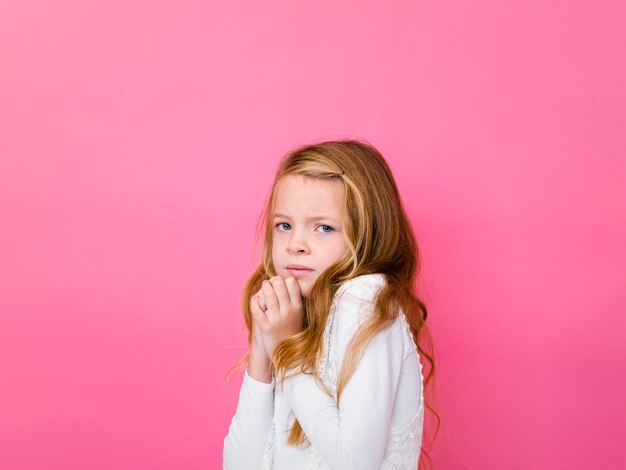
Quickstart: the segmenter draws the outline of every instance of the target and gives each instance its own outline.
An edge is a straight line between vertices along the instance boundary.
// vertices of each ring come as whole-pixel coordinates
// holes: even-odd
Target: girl
[[[318,469],[356,470],[379,469],[416,469],[420,460],[424,414],[424,387],[434,372],[434,359],[423,349],[422,336],[431,344],[425,324],[427,310],[413,292],[419,265],[418,247],[392,175],[382,155],[369,144],[352,140],[327,142],[301,147],[287,154],[279,166],[264,213],[265,237],[262,263],[248,281],[243,294],[243,309],[251,351],[241,362],[247,364],[236,411],[223,444],[224,470],[272,469],[277,470]],[[424,382],[420,354],[430,362],[430,373]]]

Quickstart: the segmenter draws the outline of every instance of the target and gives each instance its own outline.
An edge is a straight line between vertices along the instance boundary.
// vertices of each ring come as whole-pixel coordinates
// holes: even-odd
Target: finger
[[[272,285],[269,281],[265,280],[262,282],[263,287],[263,291],[267,308],[266,313],[270,321],[272,316],[279,312],[280,304]]]
[[[267,306],[265,300],[265,298],[263,294],[263,288],[261,287],[254,295],[259,297],[259,302],[262,310],[265,311],[267,310]]]
[[[290,296],[283,279],[279,276],[274,276],[270,281],[279,300],[280,307],[284,309],[288,307],[291,303]]]
[[[290,297],[292,305],[297,308],[300,308],[302,305],[302,296],[301,291],[299,285],[297,281],[294,277],[289,277],[285,279],[285,285]]]
[[[252,313],[257,315],[261,317],[266,317],[265,313],[262,308],[260,301],[260,297],[258,295],[254,295],[251,299],[250,304],[250,308]]]
[[[267,306],[264,295],[261,293],[257,295],[259,302],[259,304],[262,310],[265,311],[267,310]]]
[[[251,302],[254,297],[258,297],[259,304],[262,310],[265,311],[267,308],[265,301],[265,299],[261,289],[249,299]]]
[[[258,325],[263,331],[268,327],[269,323],[267,316],[263,311],[259,303],[259,297],[255,295],[252,297],[250,305],[253,319]]]

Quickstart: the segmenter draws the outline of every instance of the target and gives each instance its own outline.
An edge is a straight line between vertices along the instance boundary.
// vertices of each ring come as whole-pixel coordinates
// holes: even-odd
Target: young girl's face
[[[271,222],[273,226],[272,261],[277,274],[282,277],[295,277],[304,297],[308,296],[314,283],[321,273],[344,256],[348,249],[343,234],[343,183],[338,180],[323,180],[297,175],[287,175],[281,179],[276,188],[275,199],[275,208]]]

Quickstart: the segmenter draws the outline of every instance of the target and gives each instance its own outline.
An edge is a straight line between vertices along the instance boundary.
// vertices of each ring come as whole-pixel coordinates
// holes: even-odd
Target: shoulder
[[[386,279],[384,275],[380,273],[372,273],[355,277],[343,282],[338,289],[333,300],[333,306],[343,312],[352,312],[360,316],[371,312],[374,306],[378,292],[386,283]]]
[[[384,274],[380,273],[372,273],[358,276],[343,282],[338,289],[335,295],[336,298],[346,294],[358,296],[366,300],[375,300],[375,297],[380,288],[386,284],[386,279]]]
[[[376,300],[379,292],[387,283],[386,275],[379,273],[372,273],[350,279],[341,284],[336,293],[330,317],[336,328],[336,341],[345,346],[360,328],[364,326],[374,316]],[[400,340],[405,332],[399,315],[390,327],[378,332],[368,347],[372,349],[396,351],[400,354],[405,342]]]

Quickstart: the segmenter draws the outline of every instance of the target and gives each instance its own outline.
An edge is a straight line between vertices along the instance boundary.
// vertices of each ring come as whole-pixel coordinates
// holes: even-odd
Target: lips
[[[295,264],[292,264],[287,266],[287,270],[295,277],[300,277],[305,276],[312,272],[313,272],[313,270],[307,266]]]
[[[313,269],[306,266],[297,264],[291,264],[287,266],[287,269],[292,270],[307,270],[311,271]]]

